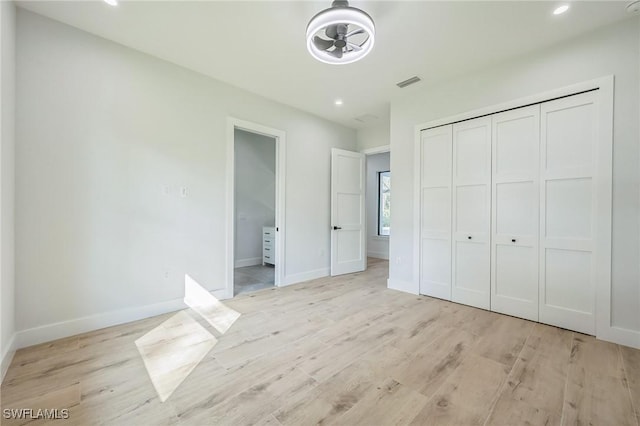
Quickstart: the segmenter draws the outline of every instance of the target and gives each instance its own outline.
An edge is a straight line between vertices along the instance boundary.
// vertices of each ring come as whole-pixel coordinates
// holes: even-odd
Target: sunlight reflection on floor
[[[215,345],[218,341],[215,337],[184,311],[180,311],[154,329],[135,341],[137,347],[141,355],[148,373],[161,401],[165,401]]]
[[[223,334],[227,331],[240,316],[241,314],[234,310],[227,307],[217,299],[208,291],[200,285],[187,274],[185,277],[185,295],[184,300],[187,305],[199,314],[212,326],[219,332]]]
[[[135,341],[138,350],[141,355],[149,376],[162,402],[166,401],[216,344],[217,340],[214,335],[202,326],[185,311],[180,311],[158,326]],[[242,314],[227,307],[193,279],[189,275],[185,275],[185,293],[184,302],[220,333],[224,334]]]

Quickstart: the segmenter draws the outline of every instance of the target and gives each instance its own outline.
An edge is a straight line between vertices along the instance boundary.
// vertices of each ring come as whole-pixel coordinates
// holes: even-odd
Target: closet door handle
[[[516,242],[516,239],[514,239],[510,240],[514,243]]]
[[[470,240],[472,239],[472,236],[469,236],[467,237],[469,241]]]
[[[333,230],[338,230],[343,229],[341,227],[337,226],[333,226]]]

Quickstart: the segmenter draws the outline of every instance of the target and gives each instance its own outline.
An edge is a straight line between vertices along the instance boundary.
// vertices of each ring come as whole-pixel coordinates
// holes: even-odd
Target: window
[[[378,186],[379,190],[378,197],[378,235],[383,236],[390,236],[390,178],[391,180],[390,171],[378,172]]]

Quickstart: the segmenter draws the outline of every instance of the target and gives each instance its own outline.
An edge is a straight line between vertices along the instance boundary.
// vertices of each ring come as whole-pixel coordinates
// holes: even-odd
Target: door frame
[[[597,197],[601,202],[598,213],[597,232],[594,238],[594,244],[599,250],[595,259],[597,272],[595,276],[596,320],[596,337],[600,339],[640,348],[640,332],[614,326],[612,322],[611,301],[612,204],[612,168],[613,132],[614,75],[610,75],[590,80],[506,102],[419,124],[414,127],[414,201],[413,224],[413,284],[415,293],[419,294],[420,270],[420,223],[421,207],[416,200],[420,200],[420,168],[421,164],[420,149],[421,131],[428,129],[544,102],[593,90],[598,90],[599,136],[598,157],[599,161],[597,173],[598,178]]]
[[[278,287],[284,285],[285,267],[286,263],[285,252],[285,222],[286,218],[285,211],[286,206],[285,199],[286,147],[286,131],[269,127],[256,123],[227,116],[226,195],[226,254],[225,258],[226,266],[225,280],[226,284],[226,295],[228,299],[234,297],[235,227],[235,129],[241,130],[274,138],[276,151],[276,164],[275,225],[277,229],[276,244],[276,261],[274,275],[274,285]]]

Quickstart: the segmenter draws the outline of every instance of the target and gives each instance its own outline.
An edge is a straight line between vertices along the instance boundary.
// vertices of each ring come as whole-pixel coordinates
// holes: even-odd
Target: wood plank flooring
[[[44,408],[69,409],[69,419],[53,421],[60,425],[169,425],[310,425],[314,424],[363,425],[521,425],[640,425],[640,351],[596,340],[589,336],[431,298],[400,293],[386,288],[388,262],[371,259],[366,272],[240,295],[222,303],[241,315],[224,334],[191,309],[80,335],[17,351],[0,390],[1,409]],[[44,420],[2,420],[2,424],[41,424]],[[156,390],[165,382],[171,386]]]

